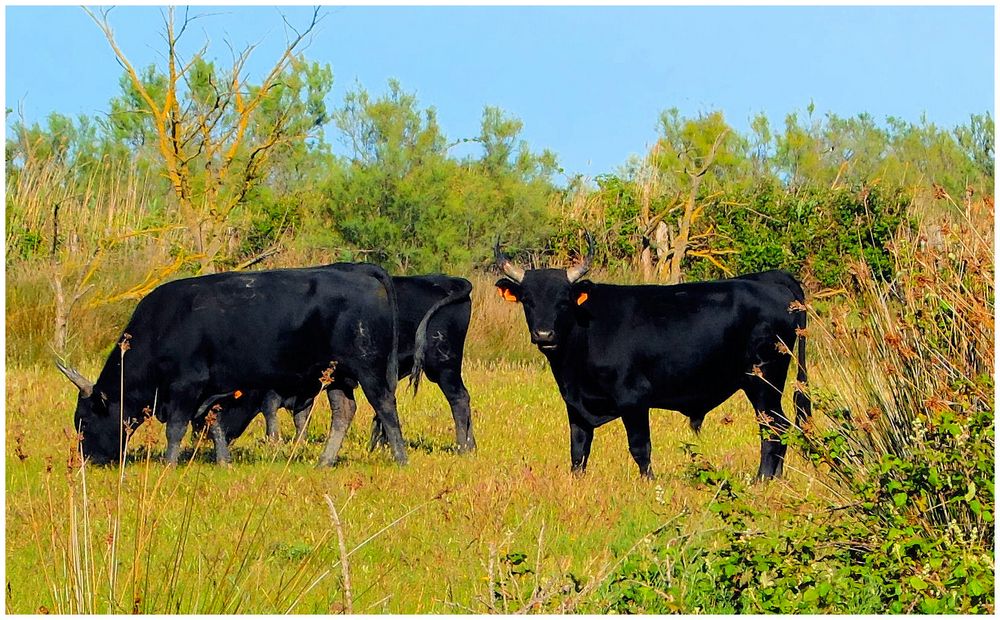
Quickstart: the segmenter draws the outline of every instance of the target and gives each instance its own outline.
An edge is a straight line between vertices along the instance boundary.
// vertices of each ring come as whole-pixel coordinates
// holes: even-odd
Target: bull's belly
[[[726,387],[706,393],[679,395],[669,395],[649,398],[648,408],[653,408],[677,411],[686,414],[703,414],[719,406],[736,392],[737,388]]]
[[[593,381],[575,390],[571,389],[561,390],[564,400],[585,415],[588,420],[599,425],[621,416],[623,412],[639,409],[647,410],[653,408],[677,411],[689,415],[701,415],[720,405],[740,388],[738,377],[717,376],[701,378],[688,378],[682,382],[657,380],[642,377],[631,381],[610,383]]]

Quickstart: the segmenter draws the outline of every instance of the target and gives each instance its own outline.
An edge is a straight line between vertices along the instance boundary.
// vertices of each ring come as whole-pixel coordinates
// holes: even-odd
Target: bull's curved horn
[[[86,379],[77,371],[64,365],[57,359],[54,364],[66,375],[68,379],[78,387],[82,396],[86,398],[92,394],[94,386],[94,383]]]
[[[498,234],[495,245],[494,250],[496,264],[503,272],[506,275],[517,283],[521,283],[525,274],[524,270],[514,265],[503,253],[500,248],[500,238]]]
[[[588,272],[591,266],[595,250],[595,242],[591,234],[588,230],[584,230],[588,245],[587,253],[582,262],[578,265],[567,270],[567,277],[570,283],[576,282]]]

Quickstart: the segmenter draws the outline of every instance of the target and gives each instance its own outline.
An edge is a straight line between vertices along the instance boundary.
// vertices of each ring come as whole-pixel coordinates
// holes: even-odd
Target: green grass
[[[588,473],[580,479],[570,475],[566,415],[552,377],[539,360],[535,363],[466,362],[478,451],[470,456],[454,454],[452,419],[442,394],[429,382],[415,399],[400,389],[399,407],[411,458],[409,466],[398,468],[386,452],[369,454],[365,447],[372,409],[362,402],[336,468],[315,468],[329,421],[326,402],[317,405],[305,445],[271,445],[263,439],[263,419],[258,419],[234,445],[234,464],[226,469],[212,464],[203,445],[187,464],[169,470],[157,460],[164,447],[163,428],[154,422],[132,442],[141,458],[124,468],[119,512],[119,469],[86,467],[87,510],[83,511],[80,468],[67,471],[74,388],[49,364],[7,367],[7,611],[16,613],[84,611],[319,613],[343,610],[346,601],[337,538],[324,497],[328,494],[339,511],[347,551],[375,536],[349,556],[350,599],[356,613],[393,613],[515,611],[529,602],[533,592],[547,595],[586,587],[582,597],[561,596],[577,610],[586,610],[590,595],[618,558],[663,522],[674,519],[688,532],[706,531],[719,525],[706,509],[715,489],[697,488],[683,476],[686,443],[695,443],[712,463],[748,477],[756,471],[759,446],[751,408],[739,394],[710,415],[700,436],[692,434],[684,417],[673,412],[653,412],[654,483],[642,481],[628,453],[623,428],[615,422],[597,430]],[[786,480],[752,487],[754,505],[775,513],[805,497],[815,500],[818,492],[798,455],[792,455]],[[115,603],[109,607],[111,539],[116,514],[120,515]],[[70,593],[74,565],[89,583]],[[72,561],[72,548],[90,553],[93,561]],[[290,416],[282,416],[284,437],[291,438]],[[91,544],[70,542],[74,529]],[[89,539],[81,524],[85,511],[89,520]],[[76,506],[77,527],[71,524],[70,506]],[[144,460],[143,436],[149,443],[149,460]]]

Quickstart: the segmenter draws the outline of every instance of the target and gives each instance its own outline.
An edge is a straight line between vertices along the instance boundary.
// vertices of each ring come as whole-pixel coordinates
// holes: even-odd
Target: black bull
[[[469,395],[461,375],[465,341],[471,314],[471,284],[467,279],[438,275],[396,276],[392,278],[397,297],[399,318],[398,371],[400,380],[409,375],[416,386],[421,372],[440,387],[450,406],[455,424],[456,443],[460,452],[475,450],[476,445],[472,429]],[[319,465],[333,465],[347,430],[356,412],[354,386],[350,380],[340,379],[334,370],[331,382],[324,384],[313,380],[296,393],[282,393],[276,390],[256,390],[214,399],[202,407],[208,409],[218,404],[218,419],[228,443],[239,438],[259,412],[264,414],[268,438],[277,439],[279,435],[277,409],[285,408],[293,412],[297,440],[304,434],[315,397],[321,389],[325,391],[331,407],[331,424],[326,446],[320,458]],[[389,440],[379,417],[374,416],[370,449]],[[192,421],[195,432],[201,432],[204,426],[204,416]]]
[[[498,242],[495,248],[496,262],[506,275],[495,283],[505,299],[522,303],[532,341],[548,359],[569,417],[571,462],[574,472],[586,469],[595,428],[620,417],[627,433],[629,449],[643,476],[652,476],[649,408],[677,410],[689,418],[693,430],[699,431],[705,414],[742,389],[757,413],[761,434],[760,478],[780,476],[787,447],[782,438],[791,424],[782,410],[781,399],[794,343],[800,337],[795,405],[799,425],[811,413],[806,393],[805,338],[806,319],[803,289],[791,275],[781,271],[770,271],[731,279],[664,286],[624,286],[601,284],[579,279],[588,271],[593,254],[593,241],[588,234],[589,250],[582,264],[569,270],[551,269],[521,270],[502,254]]]
[[[335,369],[336,376],[361,387],[384,427],[397,463],[407,462],[396,409],[398,319],[395,292],[387,272],[373,265],[353,265],[347,269],[334,266],[216,274],[178,280],[158,286],[138,304],[119,342],[127,345],[113,348],[96,382],[91,383],[74,370],[59,366],[80,390],[75,417],[84,456],[101,463],[120,459],[128,435],[153,413],[166,425],[168,462],[176,463],[181,441],[191,420],[199,414],[200,405],[213,395],[231,393],[238,389],[277,389],[289,393]],[[225,461],[225,440],[220,425],[211,425],[218,458]]]

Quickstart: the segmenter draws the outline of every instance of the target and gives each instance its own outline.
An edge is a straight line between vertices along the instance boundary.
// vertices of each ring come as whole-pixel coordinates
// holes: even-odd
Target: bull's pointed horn
[[[590,232],[585,230],[585,234],[588,244],[588,250],[582,262],[578,265],[567,270],[567,278],[571,283],[575,282],[585,275],[590,270],[595,252],[595,242]]]
[[[69,380],[77,386],[80,392],[83,397],[88,397],[93,393],[94,383],[88,380],[80,373],[74,369],[66,366],[56,359],[55,363],[61,372],[66,375]]]
[[[496,264],[503,272],[506,275],[517,283],[521,283],[525,274],[524,270],[516,266],[505,256],[500,248],[500,237],[498,236],[495,244],[494,251]]]

